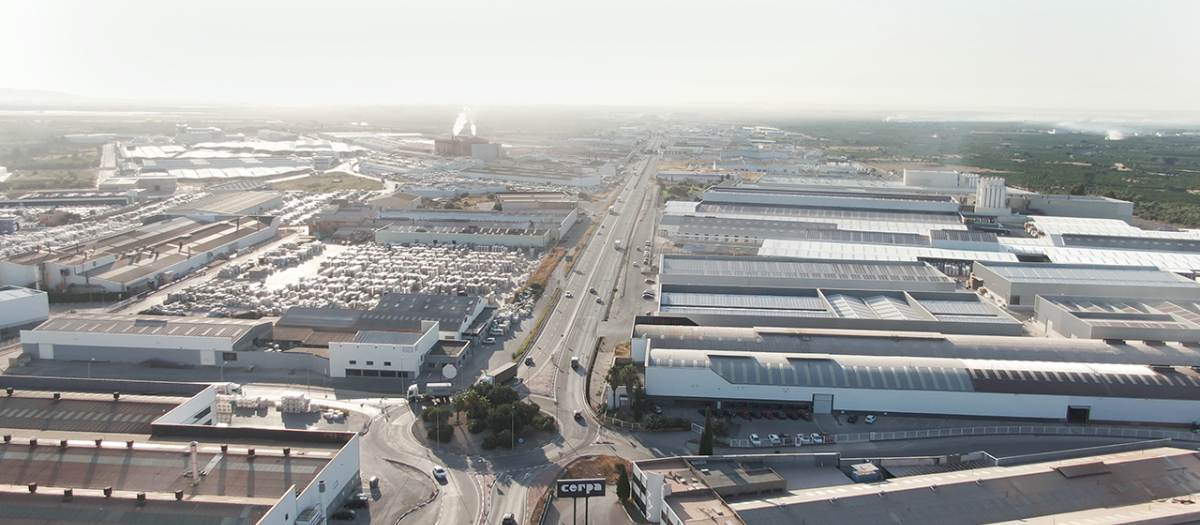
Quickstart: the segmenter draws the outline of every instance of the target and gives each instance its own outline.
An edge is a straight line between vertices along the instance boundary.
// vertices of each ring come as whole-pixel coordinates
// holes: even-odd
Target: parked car
[[[749,439],[750,443],[754,446],[761,446],[762,442],[760,438],[757,434],[750,434]]]
[[[796,411],[787,411],[786,414],[787,418],[792,420],[796,420],[800,419],[800,414]]]
[[[867,424],[873,424],[875,423],[877,419],[875,415],[867,415],[863,421]]]
[[[782,444],[782,441],[779,435],[775,434],[769,434],[768,437],[769,442],[774,446],[778,446]]]
[[[847,421],[849,424],[853,424],[857,423],[858,419],[858,415],[853,414],[847,417]]]
[[[803,419],[807,421],[813,421],[813,415],[810,413],[802,410],[798,412],[798,413],[801,419]]]
[[[762,411],[762,416],[767,419],[771,420],[775,419],[774,413],[770,411]]]
[[[493,344],[497,341],[495,337],[488,337],[483,340],[483,344]]]
[[[802,433],[798,433],[796,437],[797,446],[804,444],[812,444],[812,438]]]
[[[366,494],[356,494],[350,498],[343,504],[343,508],[352,509],[358,509],[367,508],[370,500]]]
[[[823,439],[820,433],[815,432],[810,434],[810,440],[814,443],[822,443]]]
[[[764,417],[762,413],[758,412],[751,412],[752,417],[755,419],[761,419]]]
[[[348,521],[356,519],[356,514],[353,510],[343,509],[334,512],[329,515],[331,520],[343,520]]]
[[[786,418],[786,416],[783,412],[779,411],[774,411],[773,414],[776,420],[782,420]]]
[[[751,420],[752,418],[751,414],[749,412],[745,411],[738,411],[737,416],[742,418],[746,420]]]

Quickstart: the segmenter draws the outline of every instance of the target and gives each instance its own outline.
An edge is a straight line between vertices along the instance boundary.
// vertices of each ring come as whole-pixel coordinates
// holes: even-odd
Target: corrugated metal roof
[[[222,338],[238,341],[256,327],[271,324],[265,321],[251,320],[158,316],[141,316],[110,314],[70,314],[52,318],[35,329],[40,332],[104,333],[113,334],[199,337]]]
[[[790,257],[804,257],[832,259],[875,261],[908,261],[931,260],[973,261],[1018,262],[1017,254],[1001,251],[975,251],[899,245],[881,245],[802,240],[766,239],[757,253],[761,256]]]
[[[1159,286],[1200,288],[1197,283],[1168,272],[1163,271],[1156,267],[1142,266],[1108,267],[1100,265],[1031,263],[999,264],[980,263],[986,268],[1002,278],[1014,283],[1088,284],[1118,286]]]
[[[771,309],[790,310],[813,310],[824,311],[825,307],[819,298],[814,296],[810,297],[765,295],[707,294],[694,293],[664,292],[661,297],[661,304],[665,306],[678,306]]]
[[[651,339],[651,347],[662,349],[705,349],[723,351],[875,356],[901,356],[992,360],[1001,359],[1055,362],[1082,362],[1128,364],[1169,364],[1187,366],[1200,366],[1200,349],[1178,344],[1148,345],[1134,340],[1121,344],[1110,344],[1101,340],[1046,338],[874,332],[845,333],[836,331],[811,329],[711,327],[664,325],[635,325],[633,337]],[[977,318],[970,318],[969,322],[982,322]]]
[[[425,334],[414,332],[390,332],[368,331],[359,331],[353,339],[353,342],[358,343],[384,344],[401,345],[411,345],[416,343]]]
[[[867,261],[797,259],[769,257],[736,257],[665,255],[662,261],[661,274],[713,276],[768,277],[795,279],[840,279],[872,281],[953,282],[950,278],[924,263],[902,264]]]

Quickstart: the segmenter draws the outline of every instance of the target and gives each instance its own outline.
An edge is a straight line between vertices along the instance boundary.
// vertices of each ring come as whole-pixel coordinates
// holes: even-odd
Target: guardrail
[[[1200,442],[1200,434],[1195,433],[1150,429],[1106,427],[1076,427],[1045,425],[1015,425],[1013,426],[991,426],[887,432],[877,432],[829,435],[825,438],[833,440],[824,442],[840,444],[880,441],[995,435],[1061,435],[1128,438],[1135,439],[1169,439],[1194,442]],[[761,445],[752,445],[748,439],[727,439],[727,446],[738,448],[749,448],[767,446],[795,446],[796,437],[783,436],[780,445],[771,445],[764,436]],[[801,443],[802,447],[810,443]]]
[[[642,424],[640,423],[631,422],[618,419],[606,415],[602,415],[602,420],[604,423],[616,426],[625,429],[638,430],[642,428]]]

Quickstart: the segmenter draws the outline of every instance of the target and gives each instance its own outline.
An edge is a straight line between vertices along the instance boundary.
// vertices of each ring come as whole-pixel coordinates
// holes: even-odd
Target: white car
[[[768,439],[773,446],[778,446],[782,444],[782,441],[779,435],[775,434],[769,434]]]
[[[493,337],[488,337],[483,340],[483,344],[494,344],[497,340]]]
[[[573,296],[572,292],[568,290],[565,293],[566,298],[573,298]]]
[[[811,433],[810,436],[812,443],[823,443],[824,439],[820,433]]]
[[[796,445],[799,446],[803,444],[811,444],[812,442],[811,438],[803,433],[799,433],[796,437]]]
[[[443,466],[435,466],[432,470],[435,478],[440,481],[445,481],[447,478],[447,473]]]
[[[760,438],[757,434],[750,434],[749,439],[750,443],[754,446],[761,446],[762,442]]]
[[[864,418],[864,422],[867,424],[873,424],[875,423],[877,419],[875,415],[868,415]]]

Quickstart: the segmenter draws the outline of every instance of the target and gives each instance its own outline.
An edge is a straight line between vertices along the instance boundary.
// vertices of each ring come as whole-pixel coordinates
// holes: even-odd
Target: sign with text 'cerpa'
[[[603,477],[594,479],[586,479],[558,480],[556,493],[558,498],[603,497],[606,493],[606,481]]]

